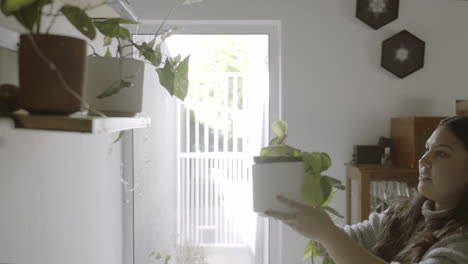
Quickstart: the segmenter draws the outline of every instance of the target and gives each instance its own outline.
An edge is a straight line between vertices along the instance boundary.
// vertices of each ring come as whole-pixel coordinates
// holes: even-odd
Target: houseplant
[[[81,106],[80,97],[82,93],[85,72],[86,52],[86,40],[48,33],[57,16],[62,15],[84,36],[91,40],[95,39],[96,31],[91,19],[86,14],[86,9],[63,3],[53,15],[45,11],[56,7],[58,1],[48,0],[0,0],[0,10],[6,16],[13,16],[29,32],[20,36],[19,53],[19,84],[18,99],[19,107],[27,110],[32,113],[67,114],[79,111]],[[43,25],[48,21],[48,26]]]
[[[164,41],[178,29],[161,30],[173,9],[183,2],[177,1],[175,6],[167,15],[155,32],[151,41],[135,42],[126,26],[136,24],[136,22],[125,19],[117,18],[98,20],[93,21],[95,26],[104,36],[104,45],[108,47],[105,56],[101,57],[94,52],[95,57],[90,58],[89,62],[90,90],[86,99],[99,107],[103,107],[114,111],[137,113],[141,108],[141,100],[138,106],[139,94],[141,98],[144,75],[151,72],[144,73],[145,64],[140,61],[150,64],[157,73],[160,85],[166,89],[171,96],[175,96],[183,101],[187,95],[189,82],[188,75],[189,56],[182,59],[180,55],[172,56],[164,48]],[[108,68],[107,75],[97,75],[92,69]],[[118,95],[123,89],[132,87],[132,92],[126,91],[126,95]],[[194,0],[184,0],[183,5],[193,4]],[[132,59],[133,52],[137,52],[140,60]],[[112,53],[109,47],[114,42],[116,50]],[[129,99],[134,101],[133,106],[129,105]]]
[[[262,213],[266,210],[273,209],[288,210],[284,206],[275,201],[275,197],[280,194],[299,201],[314,207],[320,207],[341,218],[343,217],[339,212],[328,206],[337,190],[344,190],[345,188],[339,180],[323,174],[332,165],[330,157],[327,153],[321,152],[307,152],[291,147],[285,143],[287,136],[287,123],[281,120],[276,122],[272,125],[272,129],[276,137],[271,140],[268,147],[262,148],[260,156],[254,158],[255,162],[252,169],[253,179],[254,211]],[[311,258],[313,262],[315,257],[323,257],[323,264],[333,263],[331,259],[321,245],[311,240],[308,244],[304,253],[304,259]]]

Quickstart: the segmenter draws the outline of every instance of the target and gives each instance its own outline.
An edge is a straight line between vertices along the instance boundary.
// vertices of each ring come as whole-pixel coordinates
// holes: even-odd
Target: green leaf
[[[322,192],[324,196],[324,200],[321,202],[320,206],[324,206],[330,202],[331,201],[331,197],[333,197],[333,183],[328,179],[324,177],[321,177],[320,181],[320,185]]]
[[[165,264],[168,264],[170,262],[171,258],[171,256],[169,255],[167,255],[164,261]]]
[[[108,47],[104,56],[107,57],[112,57],[112,55],[109,48]]]
[[[339,212],[332,208],[327,206],[323,207],[324,209],[337,216],[341,218],[343,218],[343,217]]]
[[[154,66],[157,67],[161,64],[162,60],[161,45],[159,44],[154,48],[153,53],[153,60],[151,61]]]
[[[121,89],[126,88],[133,86],[133,83],[129,81],[126,81],[121,79],[112,83],[110,87],[107,88],[104,92],[97,96],[98,99],[103,99],[103,98],[111,96],[118,93]]]
[[[333,184],[331,185],[337,185],[342,183],[341,181],[337,179],[330,176],[323,175],[324,179],[325,178]]]
[[[93,22],[96,27],[104,36],[112,38],[117,38],[121,39],[130,40],[131,37],[129,31],[125,28],[120,25],[123,24],[136,24],[137,22],[132,21],[132,20],[120,18],[110,18],[112,19],[98,20],[94,20]]]
[[[178,98],[183,101],[188,93],[189,79],[188,80],[189,60],[190,56],[188,56],[178,64],[175,70],[175,78],[174,83],[175,81],[174,90],[174,95]]]
[[[343,185],[339,184],[340,185],[335,185],[334,187],[341,190],[345,190],[347,188]]]
[[[315,245],[313,241],[309,241],[307,245],[306,246],[303,257],[303,260],[305,260],[312,257],[314,250]]]
[[[71,24],[83,34],[91,40],[93,40],[96,36],[96,32],[95,27],[92,21],[85,12],[84,10],[78,7],[70,5],[64,5],[60,10],[65,16]]]
[[[304,158],[305,166],[306,173],[317,174],[319,174],[322,170],[322,157],[320,153],[319,152],[315,152],[309,153],[311,152],[306,152],[303,154]]]
[[[325,256],[327,253],[325,249],[320,243],[313,241],[309,241],[309,242],[306,246],[306,248],[304,252],[303,260],[305,260],[309,258],[313,258],[323,256]]]
[[[269,142],[269,146],[279,145],[284,144],[285,138],[286,140],[287,135],[283,135],[282,137],[276,137]]]
[[[108,46],[112,44],[112,38],[107,36],[104,36],[104,46]]]
[[[160,34],[161,40],[161,42],[163,42],[173,34],[182,30],[182,28],[180,27],[174,27],[168,30],[164,31]]]
[[[119,135],[118,136],[114,142],[112,143],[115,143],[122,139],[124,137],[125,133],[125,131],[120,131]]]
[[[319,153],[321,154],[321,158],[322,162],[321,172],[325,171],[329,168],[330,168],[332,164],[330,156],[326,153],[324,152]]]
[[[328,197],[326,197],[324,202],[321,202],[323,203],[319,206],[323,207],[327,206],[332,200],[334,196],[334,192],[333,191],[329,193]]]
[[[269,157],[302,157],[302,151],[299,150],[294,148],[287,145],[274,145],[276,146],[272,146],[266,147],[261,149],[260,156]]]
[[[301,185],[301,191],[304,202],[308,205],[316,207],[321,205],[325,199],[323,192],[321,188],[321,183],[320,185],[321,178],[319,174],[308,174],[304,175],[303,181]]]
[[[32,6],[28,6],[17,11],[13,14],[20,24],[21,23],[29,32],[33,32],[34,28],[34,25],[37,25],[41,17],[40,16],[40,9],[38,9],[37,4],[33,4]]]
[[[148,43],[148,46],[151,48],[153,48],[156,40],[156,38],[152,38],[154,39]]]
[[[157,67],[161,64],[162,58],[160,45],[157,45],[153,50],[151,42],[149,44],[145,42],[144,41],[141,45],[135,44],[134,45],[136,49],[140,52],[140,56],[142,56],[154,66]],[[171,72],[172,70],[172,65],[173,64],[169,63],[169,66],[171,66]],[[171,60],[167,59],[166,59],[166,65],[168,60],[169,61]]]
[[[158,260],[162,258],[161,254],[158,252],[156,256],[157,261]]]
[[[171,96],[174,94],[174,83],[175,75],[170,64],[169,59],[166,59],[165,65],[164,68],[160,69],[156,69],[157,72],[159,77],[159,81],[162,86],[168,91]]]
[[[272,124],[272,130],[274,134],[278,137],[281,137],[286,135],[287,134],[288,126],[287,122],[283,120],[278,120]]]
[[[345,187],[340,180],[337,179],[329,176],[323,175],[321,176],[331,182],[332,186],[336,188],[341,190],[345,190]]]
[[[335,264],[333,260],[328,256],[328,255],[324,257],[323,262],[322,264]]]
[[[181,55],[180,54],[178,55],[174,58],[172,59],[173,65],[177,65],[181,60]]]
[[[11,15],[15,12],[18,11],[23,8],[29,6],[38,1],[39,0],[3,0],[0,2],[1,6],[1,10],[2,12],[5,16],[9,16]]]

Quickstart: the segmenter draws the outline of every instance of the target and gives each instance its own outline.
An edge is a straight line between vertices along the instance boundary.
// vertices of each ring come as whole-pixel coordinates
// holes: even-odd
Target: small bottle
[[[381,157],[381,165],[384,166],[392,166],[392,161],[390,151],[390,147],[385,147],[384,150],[384,152]]]

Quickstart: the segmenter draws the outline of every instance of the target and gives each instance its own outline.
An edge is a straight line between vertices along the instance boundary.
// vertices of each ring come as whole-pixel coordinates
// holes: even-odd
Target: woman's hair
[[[422,225],[417,225],[423,218],[421,211],[422,205],[427,201],[432,208],[436,208],[434,202],[419,194],[415,197],[404,199],[394,204],[388,209],[379,239],[372,250],[375,255],[389,262],[396,261],[403,264],[418,263],[429,248],[446,235],[454,232],[468,224],[468,189],[467,189],[456,207],[445,216],[441,218],[428,220]],[[439,125],[448,128],[463,144],[466,151],[468,151],[468,117],[458,116],[454,116],[441,121]]]

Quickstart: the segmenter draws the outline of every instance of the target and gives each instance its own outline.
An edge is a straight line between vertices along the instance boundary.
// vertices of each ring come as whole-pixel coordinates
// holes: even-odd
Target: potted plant
[[[19,107],[32,113],[67,114],[79,111],[81,105],[80,98],[83,88],[85,73],[86,51],[86,40],[48,33],[57,16],[64,15],[70,23],[86,37],[92,40],[96,35],[96,31],[91,19],[86,14],[86,10],[69,4],[63,4],[54,15],[44,11],[46,7],[50,7],[58,1],[48,0],[0,0],[0,10],[6,16],[14,16],[18,22],[24,26],[28,33],[20,36],[18,57],[19,61],[19,80],[18,101]],[[48,25],[44,25],[46,16],[50,17]]]
[[[277,195],[282,195],[314,207],[321,207],[340,218],[344,217],[334,209],[328,206],[337,190],[344,190],[345,188],[339,180],[330,176],[322,174],[329,169],[332,163],[329,154],[322,152],[307,152],[291,147],[285,143],[287,136],[287,123],[281,120],[276,122],[272,125],[272,129],[276,137],[271,140],[268,147],[262,148],[261,152],[259,157],[254,157],[255,163],[252,168],[253,194],[254,212],[262,213],[268,210],[278,210],[285,211],[289,209],[275,199]],[[307,246],[304,255],[304,259],[319,257],[323,257],[323,263],[332,263],[331,259],[320,244],[311,240]]]
[[[106,113],[114,113],[134,115],[142,110],[143,79],[149,74],[157,73],[159,84],[165,88],[171,96],[175,96],[183,101],[187,95],[188,87],[188,72],[189,56],[182,59],[180,55],[171,56],[165,48],[164,42],[176,29],[170,29],[163,32],[162,28],[166,21],[167,16],[155,33],[151,41],[147,42],[134,42],[126,26],[137,23],[126,19],[116,18],[93,21],[96,27],[104,36],[104,45],[108,47],[105,56],[100,56],[94,52],[94,57],[89,58],[89,64],[86,100],[97,109]],[[111,52],[109,47],[115,39],[116,43],[116,52]],[[138,52],[140,59],[130,58],[134,51]],[[184,3],[192,3],[188,1]]]

